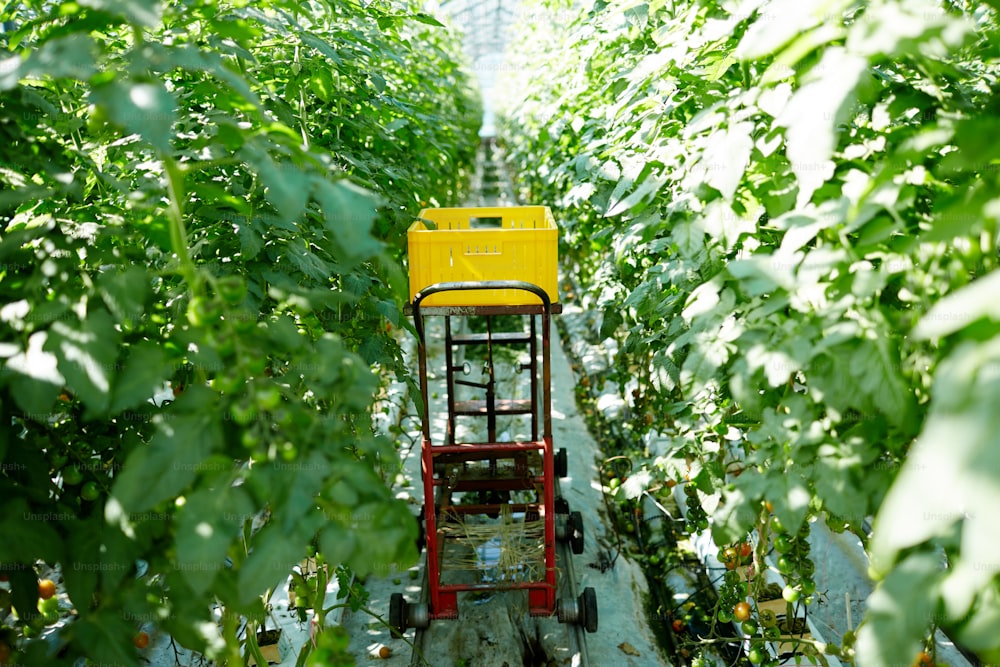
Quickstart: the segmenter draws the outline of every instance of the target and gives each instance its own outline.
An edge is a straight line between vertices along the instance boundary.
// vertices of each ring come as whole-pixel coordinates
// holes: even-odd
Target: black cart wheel
[[[394,638],[400,638],[407,629],[407,602],[401,593],[393,593],[390,598],[389,613],[389,624],[391,628],[391,633]]]
[[[568,476],[568,458],[566,448],[561,448],[555,453],[554,460],[554,471],[557,478],[564,478]]]
[[[595,633],[598,628],[598,613],[596,593],[593,587],[585,588],[580,597],[580,606],[583,616],[582,623],[585,629],[589,633]]]
[[[582,554],[584,550],[584,534],[582,514],[578,511],[574,511],[569,514],[569,518],[568,525],[570,546],[573,554]]]

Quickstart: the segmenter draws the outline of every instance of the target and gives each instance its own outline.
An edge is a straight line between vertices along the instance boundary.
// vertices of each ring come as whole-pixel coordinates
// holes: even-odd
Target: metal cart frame
[[[546,292],[536,285],[521,281],[466,281],[433,284],[417,293],[410,308],[418,338],[419,381],[422,398],[422,439],[421,462],[424,493],[423,534],[427,550],[426,567],[428,600],[426,604],[409,604],[398,594],[390,603],[390,622],[395,628],[426,627],[430,620],[459,618],[459,592],[527,590],[529,614],[548,617],[557,611],[556,539],[569,539],[576,554],[583,550],[582,517],[568,515],[568,506],[556,496],[557,478],[566,475],[566,451],[554,452],[551,417],[551,385],[550,332],[552,315],[561,312],[560,304],[552,304]],[[443,583],[445,538],[442,528],[450,518],[479,514],[495,517],[503,506],[542,522],[544,576],[535,580],[497,582]],[[443,444],[434,444],[431,437],[431,417],[428,390],[427,344],[424,317],[441,316],[445,318],[445,333],[448,421]],[[527,345],[529,361],[518,369],[530,372],[531,399],[499,399],[495,396],[492,351],[494,345]],[[429,296],[446,292],[487,289],[522,290],[537,296],[538,305],[425,306],[421,303]],[[455,364],[453,352],[457,346],[484,343],[487,347],[486,382],[478,383],[454,377],[464,366]],[[531,415],[531,440],[515,442],[497,442],[497,417],[501,415]],[[456,424],[458,417],[478,417],[487,419],[487,440],[483,442],[456,442]],[[528,315],[528,329],[523,332],[492,332],[491,315]],[[486,333],[457,334],[452,331],[452,317],[486,316]],[[446,466],[466,468],[467,463],[488,461],[488,474],[464,478],[460,476],[449,478],[442,473]],[[486,390],[485,401],[456,401],[455,388],[464,385]],[[478,503],[450,505],[450,494],[460,492],[479,492]],[[510,503],[510,491],[535,491],[535,502]],[[501,473],[497,461],[514,462],[514,466]],[[557,522],[557,514],[567,515]],[[539,472],[537,457],[542,460]]]

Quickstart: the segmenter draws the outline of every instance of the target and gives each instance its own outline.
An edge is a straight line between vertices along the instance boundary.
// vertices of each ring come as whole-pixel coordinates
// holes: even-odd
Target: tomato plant
[[[51,638],[60,656],[79,656],[99,664],[137,664],[132,618],[162,617],[164,633],[220,663],[242,664],[237,620],[264,618],[265,598],[311,545],[361,575],[413,560],[414,522],[406,504],[393,499],[383,479],[397,453],[391,441],[373,434],[371,410],[383,381],[408,377],[399,348],[386,325],[403,326],[403,232],[421,205],[452,205],[460,199],[478,140],[479,102],[453,35],[414,3],[346,0],[189,3],[118,0],[99,3],[18,3],[5,6],[0,56],[0,407],[0,495],[4,500],[0,565],[10,578],[19,663],[55,665],[73,662],[49,651],[49,641],[22,641],[39,635],[35,587],[39,573],[58,567],[76,615]]]
[[[812,521],[855,533],[868,550],[877,586],[855,644],[860,663],[891,665],[902,655],[915,654],[930,625],[938,625],[988,662],[1000,654],[1000,640],[986,631],[1000,611],[995,534],[986,513],[972,511],[1000,502],[995,409],[1000,323],[990,295],[999,282],[997,144],[981,138],[996,126],[998,23],[996,3],[884,0],[876,2],[725,2],[721,0],[593,2],[568,19],[524,22],[510,74],[504,126],[524,197],[561,207],[565,224],[562,254],[585,294],[578,297],[599,313],[599,338],[618,338],[617,373],[622,396],[641,395],[643,411],[657,417],[646,429],[673,445],[647,462],[653,483],[682,478],[692,463],[698,467],[697,491],[685,492],[688,531],[712,529],[716,544],[730,544],[756,532],[766,552],[776,538],[790,585],[797,595],[812,587],[813,567],[803,537]],[[906,617],[878,610],[908,608]]]

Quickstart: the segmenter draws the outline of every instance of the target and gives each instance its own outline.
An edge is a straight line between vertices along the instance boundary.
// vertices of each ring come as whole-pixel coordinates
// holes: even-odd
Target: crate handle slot
[[[493,228],[497,229],[502,228],[503,217],[499,216],[493,216],[479,217],[473,216],[469,218],[469,228],[472,229]]]

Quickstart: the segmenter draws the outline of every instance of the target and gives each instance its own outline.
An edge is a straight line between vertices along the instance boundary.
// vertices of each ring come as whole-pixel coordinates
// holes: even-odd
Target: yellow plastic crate
[[[441,282],[497,280],[519,280],[535,284],[544,289],[553,303],[558,301],[557,279],[558,229],[549,208],[544,206],[521,206],[517,207],[491,207],[423,209],[408,231],[410,302],[422,288]],[[538,297],[520,290],[470,290],[441,293],[426,298],[421,303],[428,306],[504,305],[534,305],[539,303]]]

